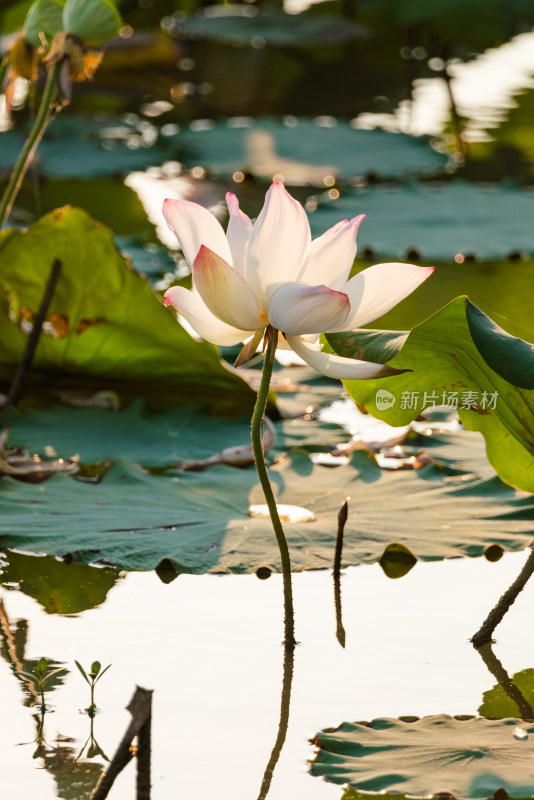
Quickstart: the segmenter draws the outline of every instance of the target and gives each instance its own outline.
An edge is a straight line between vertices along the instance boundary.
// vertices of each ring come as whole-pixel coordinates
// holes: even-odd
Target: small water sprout
[[[30,681],[32,685],[40,696],[41,700],[41,709],[44,713],[46,709],[44,693],[46,688],[46,683],[54,676],[60,673],[65,673],[65,669],[61,667],[57,668],[52,668],[51,663],[43,656],[34,667],[32,673],[27,672],[20,670],[15,671],[17,674]]]
[[[85,710],[89,715],[93,716],[97,709],[97,707],[94,701],[94,691],[96,683],[102,678],[105,673],[111,666],[110,664],[102,670],[100,661],[94,661],[91,666],[89,673],[87,673],[80,663],[75,659],[75,663],[80,672],[90,687],[90,705]]]
[[[398,370],[383,365],[335,355],[323,351],[319,336],[323,333],[355,330],[384,314],[413,291],[432,273],[433,269],[398,263],[378,264],[348,279],[356,253],[356,234],[364,215],[340,222],[312,242],[306,211],[287,191],[281,182],[274,182],[267,192],[263,209],[254,224],[240,209],[237,197],[229,192],[226,197],[230,217],[226,234],[216,218],[204,207],[189,201],[166,199],[162,211],[192,270],[194,291],[177,286],[167,290],[164,301],[184,317],[201,337],[218,345],[244,344],[235,365],[239,366],[251,360],[263,339],[264,365],[252,422],[252,442],[256,466],[280,550],[284,586],[286,647],[295,645],[290,555],[266,468],[261,439],[261,429],[277,347],[293,350],[318,372],[339,379],[366,379],[398,374]]]

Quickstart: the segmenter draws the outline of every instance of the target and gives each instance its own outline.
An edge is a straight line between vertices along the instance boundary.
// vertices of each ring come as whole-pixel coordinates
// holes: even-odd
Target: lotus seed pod
[[[55,35],[63,30],[63,25],[62,16],[64,3],[59,0],[36,0],[30,8],[26,17],[23,30],[25,42],[36,48],[43,45],[42,35],[50,42]]]
[[[70,34],[77,37],[88,47],[99,47],[117,35],[121,25],[121,17],[114,3],[110,0],[67,0],[63,10],[63,28]]]

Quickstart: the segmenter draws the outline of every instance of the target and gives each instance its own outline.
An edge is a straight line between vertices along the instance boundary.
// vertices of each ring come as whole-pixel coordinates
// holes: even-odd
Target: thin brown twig
[[[61,266],[61,260],[55,259],[53,263],[40,305],[34,320],[32,329],[28,338],[22,358],[13,378],[6,402],[6,406],[13,405],[18,401],[25,376],[32,362],[39,339],[44,321],[60,274]]]

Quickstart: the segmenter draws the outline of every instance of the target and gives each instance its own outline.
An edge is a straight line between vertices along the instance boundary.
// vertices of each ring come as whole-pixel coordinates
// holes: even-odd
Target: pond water
[[[88,665],[96,658],[113,665],[97,686],[96,701],[101,710],[94,720],[94,738],[110,759],[130,719],[124,708],[137,685],[155,690],[153,717],[153,799],[185,797],[189,800],[257,798],[278,730],[283,664],[281,578],[275,575],[263,582],[253,576],[182,576],[167,586],[153,573],[121,574],[103,604],[76,614],[54,615],[12,585],[1,589],[4,608],[0,680],[3,702],[0,730],[2,745],[2,787],[7,796],[19,796],[22,774],[26,796],[87,799],[99,772],[95,765],[105,765],[102,757],[76,759],[89,735],[90,719],[80,711],[89,702],[88,689],[73,661]],[[341,798],[343,789],[308,775],[305,762],[314,755],[308,739],[325,726],[385,716],[477,713],[484,692],[497,683],[468,640],[522,567],[526,553],[507,554],[496,564],[482,558],[418,564],[400,580],[389,580],[378,565],[348,569],[342,576],[342,610],[347,646],[343,649],[337,640],[332,577],[329,569],[294,575],[297,639],[287,738],[270,786],[269,800],[285,800],[289,797]],[[49,693],[46,700],[53,710],[45,715],[44,733],[49,755],[35,759],[36,710],[24,706],[25,695],[11,665],[16,643],[6,644],[7,621],[18,645],[24,628],[24,658],[48,657],[64,664],[69,671],[63,684]],[[499,627],[494,651],[509,675],[534,665],[534,646],[529,635],[534,584],[529,584]],[[134,795],[134,766],[130,764],[115,783],[110,797],[126,800]]]
[[[128,0],[122,4],[129,20],[122,41],[115,41],[93,83],[76,86],[72,105],[51,125],[17,201],[12,222],[19,229],[66,202],[81,207],[113,230],[120,247],[159,292],[188,272],[162,219],[160,202],[169,195],[199,202],[224,218],[224,193],[234,190],[251,217],[259,213],[269,179],[286,169],[292,192],[308,210],[314,237],[345,216],[369,213],[359,234],[358,270],[378,261],[406,260],[437,265],[433,278],[372,327],[409,329],[464,293],[508,332],[534,342],[532,257],[534,32],[526,31],[497,48],[502,32],[482,46],[465,47],[461,31],[449,65],[450,83],[467,146],[467,160],[461,157],[442,60],[410,40],[418,32],[370,17],[375,38],[313,46],[267,47],[262,36],[248,47],[227,45],[214,34],[174,40],[165,34],[185,17],[172,1]],[[390,580],[379,564],[351,567],[341,573],[342,620],[338,617],[330,569],[294,574],[297,646],[293,664],[283,654],[282,576],[168,574],[99,568],[6,550],[0,553],[0,786],[5,797],[87,800],[131,719],[126,707],[137,685],[153,690],[152,751],[152,800],[289,800],[341,800],[345,789],[309,774],[313,736],[323,728],[380,717],[479,714],[484,694],[498,682],[469,640],[525,563],[530,551],[507,552],[495,563],[483,557],[419,562],[402,578]],[[177,487],[164,471],[183,457],[183,433],[175,416],[171,434],[141,404],[129,408],[135,423],[86,428],[79,422],[80,448],[95,445],[83,468],[85,478],[106,473],[100,459],[132,458],[131,470],[157,463],[148,480]],[[494,652],[509,676],[534,668],[534,644],[530,635],[534,586],[530,581],[498,628]],[[345,538],[357,536],[358,516],[395,542],[406,519],[417,519],[421,540],[428,537],[428,499],[406,500],[404,509],[391,495],[373,507],[372,482],[357,484],[372,499],[351,502],[354,523]],[[453,425],[448,455],[420,479],[427,490],[437,478],[494,480],[494,495],[505,495],[473,434]],[[28,424],[26,447],[46,440],[45,453],[67,458],[79,451],[72,407],[47,408],[55,430],[22,409],[12,426]],[[532,540],[528,505],[495,506],[475,493],[480,505],[465,514],[467,528],[489,518],[491,533],[517,548]],[[277,374],[281,416],[307,418],[342,395],[340,385],[317,380],[307,370],[299,392],[286,395],[282,383],[293,381],[293,372]],[[30,670],[42,656],[66,669],[46,694],[47,714],[39,715],[39,701],[15,670]],[[27,118],[23,108],[13,126],[0,95],[0,183],[4,185]],[[111,666],[96,687],[96,718],[85,713],[90,693],[74,662],[87,668],[96,659]],[[314,442],[292,432],[276,454],[307,444],[315,464],[339,436]],[[186,455],[209,457],[217,423],[195,421],[189,434],[203,452]],[[345,401],[322,417],[345,425],[342,441],[362,433]],[[128,800],[136,794],[134,762],[121,773],[111,791],[112,800]],[[410,194],[445,196],[443,209],[429,222]],[[433,139],[386,141],[375,127]],[[418,426],[407,448],[431,447]],[[90,547],[101,532],[81,513]],[[95,403],[89,392],[63,396],[72,404]],[[463,510],[450,498],[443,529]],[[199,475],[200,492],[211,493],[209,471]],[[287,0],[286,9],[295,14],[311,3]],[[103,392],[112,405],[129,406],[117,393]],[[14,105],[22,104],[28,86],[20,80]],[[461,536],[453,552],[468,552],[471,540]],[[15,484],[21,510],[28,485]],[[320,145],[329,131],[341,145]],[[234,140],[243,132],[244,150],[236,154]],[[356,5],[347,0],[342,13],[354,14]],[[390,452],[379,466],[397,466]],[[242,493],[255,478],[250,466]],[[514,540],[516,522],[526,538]],[[55,479],[31,489],[47,491]],[[14,523],[7,536],[26,530]],[[0,48],[7,42],[0,20]],[[392,435],[382,428],[373,441]]]

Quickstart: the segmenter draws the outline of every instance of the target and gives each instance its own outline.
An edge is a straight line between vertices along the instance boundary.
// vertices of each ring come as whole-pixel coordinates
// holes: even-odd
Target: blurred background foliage
[[[258,0],[216,5],[196,0],[124,0],[118,3],[124,21],[119,35],[109,45],[93,81],[77,85],[72,101],[48,129],[11,218],[22,227],[65,202],[82,207],[121,237],[119,244],[158,290],[186,277],[187,268],[160,224],[159,204],[165,194],[201,202],[224,218],[223,193],[237,190],[246,213],[258,214],[268,181],[282,178],[308,210],[314,236],[342,217],[367,211],[369,218],[359,233],[360,254],[367,263],[378,258],[447,264],[418,295],[419,306],[409,301],[386,322],[408,328],[463,291],[463,284],[475,285],[473,300],[489,313],[500,311],[520,326],[531,327],[516,298],[533,288],[530,272],[511,263],[526,260],[534,253],[532,228],[534,148],[531,132],[534,115],[534,60],[525,56],[534,23],[534,5],[528,0],[323,0]],[[10,120],[0,117],[0,182],[5,180],[35,111],[35,86],[27,102],[20,101]],[[3,0],[0,16],[0,49],[5,51],[31,4],[29,0]],[[482,275],[494,286],[505,286],[502,310],[486,303]],[[468,66],[480,66],[477,86],[468,97],[462,91]],[[496,73],[512,75],[497,101],[492,94]],[[423,185],[430,183],[440,190],[433,203]],[[491,196],[480,188],[491,183]]]

